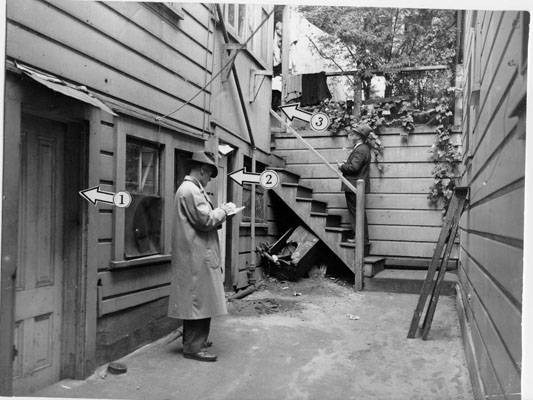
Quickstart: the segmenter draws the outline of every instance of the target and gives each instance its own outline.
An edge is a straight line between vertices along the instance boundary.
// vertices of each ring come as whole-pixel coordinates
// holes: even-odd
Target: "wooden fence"
[[[370,254],[387,257],[387,265],[421,267],[425,267],[432,255],[442,222],[442,208],[431,204],[428,199],[429,189],[433,182],[432,170],[434,166],[431,156],[430,150],[434,140],[434,130],[431,126],[420,125],[406,137],[402,135],[402,128],[385,128],[379,133],[384,147],[383,158],[379,163],[383,168],[383,174],[378,169],[374,159],[370,169],[370,191],[367,195],[367,214],[371,245]],[[273,138],[274,153],[285,158],[287,163],[287,168],[301,176],[301,183],[314,189],[314,198],[328,202],[328,213],[341,215],[343,224],[349,225],[348,213],[340,181],[326,165],[297,139],[286,133],[276,133]],[[348,141],[346,135],[320,134],[310,130],[303,130],[299,132],[332,164],[346,159],[350,152]],[[455,248],[450,259],[456,264],[458,254]],[[456,132],[453,139],[456,144],[460,141]]]

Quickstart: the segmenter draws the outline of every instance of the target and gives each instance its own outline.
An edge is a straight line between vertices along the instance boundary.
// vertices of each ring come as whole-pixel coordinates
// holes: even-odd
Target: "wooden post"
[[[356,73],[356,74],[353,75],[354,81],[354,96],[353,115],[358,119],[360,118],[361,108],[362,103],[361,92],[361,80],[360,75]]]
[[[250,262],[248,280],[250,284],[254,284],[256,280],[255,277],[255,255],[256,239],[255,235],[256,201],[256,185],[251,183],[251,215],[250,228],[251,232],[250,251]],[[256,163],[255,148],[252,148],[252,155],[251,159],[252,169],[251,173],[255,173],[256,169]]]
[[[357,193],[356,210],[355,233],[355,259],[354,278],[355,276],[354,285],[354,290],[359,291],[363,289],[363,272],[364,250],[364,246],[365,240],[364,236],[365,200],[365,180],[359,179],[356,184]]]

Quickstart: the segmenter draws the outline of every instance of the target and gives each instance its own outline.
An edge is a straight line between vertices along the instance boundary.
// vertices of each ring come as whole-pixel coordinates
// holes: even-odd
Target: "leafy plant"
[[[434,143],[430,149],[435,166],[433,170],[434,182],[430,189],[428,197],[433,204],[437,204],[442,198],[444,205],[443,212],[447,209],[449,202],[452,197],[456,182],[459,178],[459,167],[462,157],[459,147],[451,142],[453,119],[453,113],[450,108],[449,103],[449,98],[444,97],[439,105],[435,109],[435,120],[437,124],[435,131],[435,139]]]

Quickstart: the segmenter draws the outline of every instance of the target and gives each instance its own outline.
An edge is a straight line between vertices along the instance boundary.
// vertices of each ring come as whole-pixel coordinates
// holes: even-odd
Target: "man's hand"
[[[219,207],[221,208],[225,211],[226,215],[227,215],[235,211],[236,207],[236,205],[235,204],[231,202],[226,202],[228,203],[224,203]]]

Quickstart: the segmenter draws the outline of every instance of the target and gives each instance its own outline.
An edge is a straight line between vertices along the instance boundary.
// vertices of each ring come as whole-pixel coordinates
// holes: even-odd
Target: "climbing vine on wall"
[[[437,204],[441,198],[444,203],[444,210],[446,210],[453,193],[456,183],[459,178],[459,166],[463,157],[458,146],[451,141],[453,122],[453,113],[450,108],[448,99],[445,97],[435,109],[435,120],[437,124],[435,130],[435,141],[431,148],[432,156],[435,166],[433,170],[434,182],[430,188],[430,192],[428,197],[432,203]]]
[[[405,132],[405,136],[415,130],[415,124],[423,124],[435,126],[435,140],[430,150],[435,166],[432,172],[435,181],[429,189],[428,199],[435,205],[442,204],[444,210],[446,210],[459,176],[459,168],[462,158],[458,145],[452,142],[453,113],[452,109],[454,88],[448,88],[444,96],[439,99],[433,99],[430,109],[420,110],[413,107],[411,102],[404,97],[380,103],[363,105],[359,120],[352,113],[352,102],[336,102],[326,100],[317,106],[304,108],[310,112],[324,112],[330,116],[331,122],[329,129],[333,134],[341,134],[350,132],[357,124],[364,123],[368,124],[373,130],[369,137],[368,143],[374,156],[379,171],[383,173],[383,168],[379,162],[382,158],[383,152],[383,146],[379,137],[380,129],[385,126],[401,126]]]

